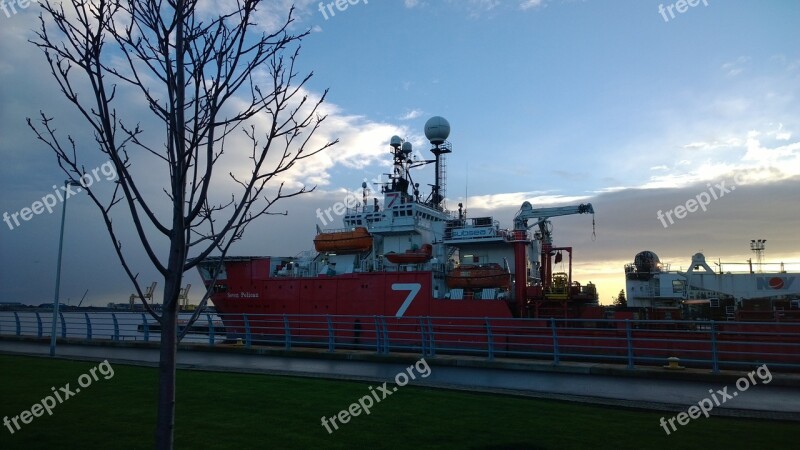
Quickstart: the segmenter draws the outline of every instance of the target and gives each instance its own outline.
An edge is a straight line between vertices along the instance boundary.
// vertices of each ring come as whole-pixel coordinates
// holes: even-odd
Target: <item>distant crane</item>
[[[145,300],[152,300],[153,296],[153,292],[154,292],[158,282],[153,282],[146,290],[144,296]],[[131,294],[129,299],[130,309],[133,310],[134,308],[135,300],[139,298],[137,294]]]
[[[87,289],[81,299],[77,307],[80,308],[88,293],[88,289]]]
[[[188,310],[188,294],[191,287],[191,284],[187,284],[186,288],[181,289],[178,297],[180,308],[183,310]]]

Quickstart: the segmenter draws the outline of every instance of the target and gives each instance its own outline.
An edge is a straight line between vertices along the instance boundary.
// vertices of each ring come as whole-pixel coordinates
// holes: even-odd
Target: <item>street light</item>
[[[53,306],[51,334],[50,351],[50,357],[55,356],[56,336],[56,329],[57,319],[59,315],[59,301],[60,281],[63,241],[65,222],[65,216],[67,199],[70,195],[65,195],[62,205],[62,213],[57,264],[55,292]],[[66,189],[69,186],[80,186],[79,182],[71,180],[65,180],[64,185]]]

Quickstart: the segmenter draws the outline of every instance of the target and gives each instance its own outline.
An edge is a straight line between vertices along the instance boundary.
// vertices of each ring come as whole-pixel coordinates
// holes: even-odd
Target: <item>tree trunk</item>
[[[172,286],[176,283],[170,279],[165,281],[164,298],[161,322],[161,337],[159,371],[159,387],[157,411],[156,446],[157,450],[169,450],[173,449],[176,387],[177,325],[178,315],[177,298],[168,301],[167,295],[173,291]]]

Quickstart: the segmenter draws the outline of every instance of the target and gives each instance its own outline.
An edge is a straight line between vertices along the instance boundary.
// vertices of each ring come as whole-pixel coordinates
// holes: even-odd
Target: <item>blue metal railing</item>
[[[682,365],[718,371],[722,369],[751,368],[764,363],[775,369],[800,370],[800,323],[776,322],[740,322],[583,319],[517,319],[483,318],[311,315],[203,314],[190,330],[184,341],[212,346],[240,344],[248,348],[256,346],[287,350],[302,348],[321,348],[331,352],[359,350],[380,354],[409,353],[431,356],[439,354],[468,355],[495,360],[499,358],[521,358],[548,361],[555,365],[575,361],[623,364],[629,368],[665,365],[668,357],[679,357]],[[58,336],[75,340],[94,341],[102,340],[152,342],[160,340],[160,324],[146,313],[104,312],[64,312],[60,314]],[[51,321],[52,313],[31,311],[0,311],[0,336],[27,336],[41,338],[46,336],[42,323]],[[183,328],[190,314],[181,315],[179,328]]]

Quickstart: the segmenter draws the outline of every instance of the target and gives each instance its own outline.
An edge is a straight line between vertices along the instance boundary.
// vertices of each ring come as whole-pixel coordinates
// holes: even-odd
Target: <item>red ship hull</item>
[[[423,271],[409,272],[380,272],[340,275],[333,277],[275,278],[260,280],[248,280],[243,273],[239,274],[229,269],[227,292],[214,294],[212,300],[218,312],[226,314],[307,314],[409,316],[474,317],[511,318],[512,314],[507,301],[498,300],[432,298],[432,273]]]

